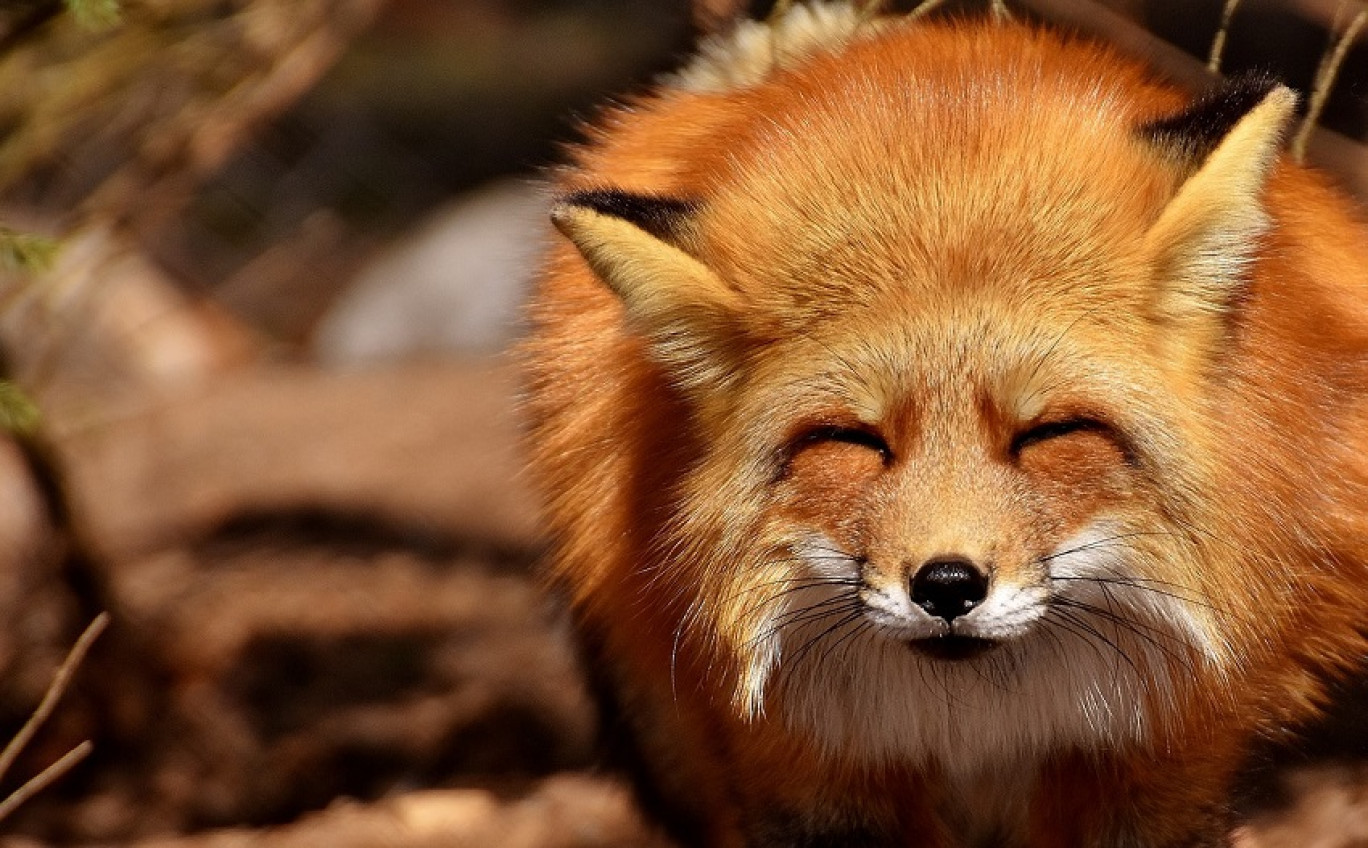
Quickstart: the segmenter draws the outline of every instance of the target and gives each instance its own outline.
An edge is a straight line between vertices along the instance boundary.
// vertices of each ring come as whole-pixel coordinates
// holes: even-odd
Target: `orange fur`
[[[559,181],[561,231],[531,309],[534,332],[526,347],[532,456],[555,545],[551,576],[568,595],[588,650],[625,720],[648,782],[682,840],[712,845],[854,844],[1083,846],[1225,845],[1228,784],[1258,733],[1315,714],[1327,676],[1343,671],[1365,648],[1358,612],[1368,603],[1368,466],[1361,443],[1368,424],[1368,233],[1321,177],[1273,156],[1291,97],[1275,87],[1204,153],[1139,132],[1185,107],[1188,99],[1109,50],[1016,25],[887,22],[732,85],[671,85],[604,115]],[[979,623],[924,616],[907,596],[922,566],[948,554],[976,565],[990,580]],[[667,220],[635,220],[586,190],[678,199]],[[985,654],[949,659],[918,652],[961,625],[997,644]]]

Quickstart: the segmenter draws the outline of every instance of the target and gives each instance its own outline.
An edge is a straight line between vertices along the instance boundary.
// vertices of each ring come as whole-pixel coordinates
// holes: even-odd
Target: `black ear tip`
[[[1284,88],[1291,90],[1276,74],[1266,70],[1248,70],[1226,80],[1224,84],[1205,95],[1215,99],[1222,98],[1234,101],[1235,108],[1243,115],[1264,101],[1275,89]]]
[[[1223,91],[1245,92],[1256,101],[1265,96],[1275,88],[1282,84],[1279,78],[1269,70],[1250,69],[1228,78],[1214,90],[1213,93]]]
[[[1231,78],[1200,96],[1188,107],[1179,113],[1147,123],[1141,129],[1141,135],[1157,144],[1174,149],[1191,158],[1201,160],[1218,145],[1240,120],[1283,83],[1274,75],[1261,71],[1250,71]]]
[[[699,205],[696,201],[654,194],[636,193],[613,189],[589,189],[573,191],[561,198],[552,212],[553,220],[557,220],[557,214],[564,216],[566,207],[575,207],[588,209],[599,214],[623,220],[658,238],[668,240],[679,233],[680,228],[697,212]]]

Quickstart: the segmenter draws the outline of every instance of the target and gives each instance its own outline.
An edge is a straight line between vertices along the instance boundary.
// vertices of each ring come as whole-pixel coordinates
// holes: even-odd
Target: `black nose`
[[[929,614],[950,621],[968,612],[985,599],[988,588],[988,578],[967,559],[955,557],[944,557],[928,560],[913,576],[910,583],[911,599]]]

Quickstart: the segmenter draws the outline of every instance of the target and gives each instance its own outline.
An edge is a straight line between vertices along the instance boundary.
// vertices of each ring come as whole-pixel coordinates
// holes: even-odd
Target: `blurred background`
[[[51,716],[11,764],[0,755],[0,799],[87,739],[94,752],[0,822],[0,846],[446,845],[585,846],[654,844],[658,840],[594,745],[595,714],[559,609],[537,589],[536,568],[544,543],[519,461],[515,374],[506,351],[519,335],[519,307],[547,239],[545,182],[598,104],[639,92],[686,55],[696,34],[687,0],[11,0],[0,5],[0,370],[0,414],[13,433],[0,441],[0,740],[12,738],[38,706],[72,642],[99,612],[112,617]],[[1247,845],[1368,845],[1368,696],[1348,685],[1330,721],[1277,738],[1249,769]],[[1204,67],[1226,0],[1020,0],[1013,11],[1111,41],[1195,91],[1212,79]],[[1270,69],[1306,93],[1335,38],[1361,24],[1365,3],[1330,0],[1245,0],[1231,17],[1223,70]],[[1308,156],[1352,192],[1368,192],[1368,48],[1351,47]],[[946,3],[945,14],[981,14],[983,2]]]

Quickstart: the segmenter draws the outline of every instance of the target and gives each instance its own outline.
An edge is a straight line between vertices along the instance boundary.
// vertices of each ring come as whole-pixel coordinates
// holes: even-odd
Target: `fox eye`
[[[806,431],[794,442],[793,449],[797,450],[809,445],[820,443],[842,443],[867,448],[878,453],[886,464],[892,460],[892,452],[888,444],[878,433],[867,429],[839,426],[822,426]]]
[[[1107,435],[1113,434],[1112,428],[1102,421],[1084,416],[1075,417],[1039,423],[1022,430],[1014,436],[1010,446],[1010,451],[1014,457],[1025,449],[1033,445],[1079,432],[1095,432]]]

